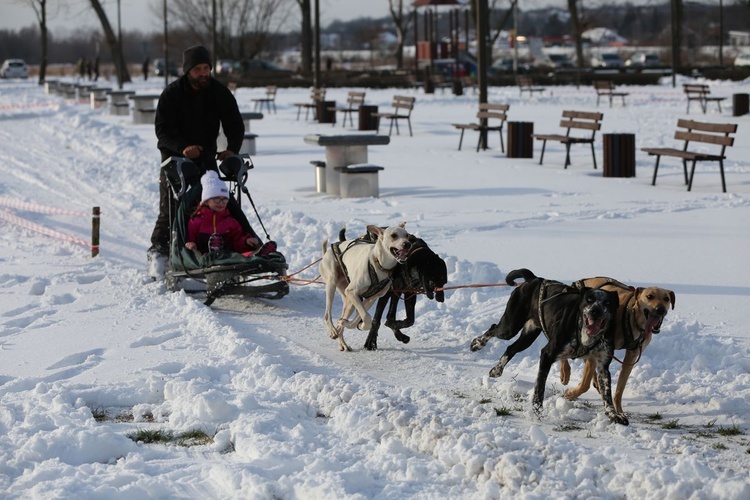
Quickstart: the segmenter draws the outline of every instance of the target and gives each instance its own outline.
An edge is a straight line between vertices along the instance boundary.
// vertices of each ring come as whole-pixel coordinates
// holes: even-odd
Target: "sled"
[[[188,293],[206,293],[204,304],[211,305],[217,298],[227,295],[237,295],[278,300],[289,293],[289,285],[283,278],[289,266],[283,256],[277,249],[263,256],[247,256],[227,251],[202,253],[185,248],[188,222],[191,213],[199,203],[202,189],[200,181],[201,172],[198,166],[189,159],[181,157],[170,157],[162,163],[161,167],[164,171],[175,203],[170,205],[170,218],[173,222],[170,238],[170,251],[165,276],[168,290],[173,291],[181,289]],[[263,225],[246,185],[248,171],[254,167],[248,155],[236,155],[226,158],[219,166],[219,178],[229,185],[229,210],[247,232],[256,235],[242,209],[241,204],[243,193],[251,204],[268,241],[272,240]],[[176,213],[172,215],[173,205],[177,206]]]

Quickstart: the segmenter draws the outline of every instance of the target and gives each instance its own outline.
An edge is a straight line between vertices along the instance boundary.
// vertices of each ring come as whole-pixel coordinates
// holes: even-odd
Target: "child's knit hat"
[[[216,197],[229,197],[228,189],[225,183],[219,179],[217,172],[209,169],[201,178],[202,192],[201,202],[204,202],[209,199]]]

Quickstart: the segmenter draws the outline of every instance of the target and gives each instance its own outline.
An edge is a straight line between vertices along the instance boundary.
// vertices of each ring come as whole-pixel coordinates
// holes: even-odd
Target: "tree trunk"
[[[129,73],[123,56],[122,49],[103,9],[99,0],[91,0],[91,4],[97,15],[100,21],[108,44],[111,52],[113,61],[117,70],[118,87],[122,88],[123,83],[131,81]]]
[[[683,11],[683,5],[682,0],[671,0],[671,14],[672,18],[671,23],[671,45],[673,64],[673,73],[678,71],[681,66],[681,45],[682,33]]]
[[[38,0],[32,3],[32,6],[35,12],[40,29],[41,49],[41,56],[38,79],[38,84],[43,85],[46,77],[46,73],[48,46],[48,33],[46,17],[47,14],[46,7],[47,0]]]
[[[301,10],[302,15],[301,36],[301,70],[302,74],[308,75],[312,73],[312,56],[313,48],[311,4],[311,0],[297,0]]]
[[[582,35],[583,30],[580,15],[578,11],[578,0],[568,0],[568,7],[573,27],[573,35],[575,44],[577,61],[577,67],[581,69],[586,66],[584,61]]]

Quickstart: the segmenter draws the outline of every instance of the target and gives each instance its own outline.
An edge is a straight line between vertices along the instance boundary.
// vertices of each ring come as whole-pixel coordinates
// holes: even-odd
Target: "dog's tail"
[[[506,284],[513,286],[518,286],[515,282],[516,279],[521,278],[526,282],[528,282],[538,278],[531,271],[525,268],[520,268],[522,269],[513,270],[508,273],[506,277]]]

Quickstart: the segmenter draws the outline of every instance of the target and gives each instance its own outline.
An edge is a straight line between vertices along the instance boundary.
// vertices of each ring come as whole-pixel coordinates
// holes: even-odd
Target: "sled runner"
[[[176,213],[172,214],[170,209],[170,218],[173,222],[170,238],[170,251],[167,269],[165,274],[168,290],[184,289],[187,293],[206,292],[205,304],[210,305],[216,298],[226,295],[239,295],[272,299],[279,299],[288,294],[290,286],[280,278],[285,276],[288,266],[284,256],[275,249],[275,244],[265,230],[246,185],[248,171],[254,167],[247,154],[228,157],[219,166],[219,178],[229,184],[229,209],[231,214],[247,232],[256,235],[241,208],[243,192],[251,204],[266,237],[263,254],[247,257],[241,254],[227,251],[209,252],[205,254],[185,248],[189,216],[200,201],[202,188],[200,181],[201,173],[197,165],[187,158],[171,157],[164,161],[161,167],[165,172],[173,196],[176,201]],[[195,289],[195,283],[203,284]]]

